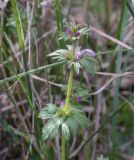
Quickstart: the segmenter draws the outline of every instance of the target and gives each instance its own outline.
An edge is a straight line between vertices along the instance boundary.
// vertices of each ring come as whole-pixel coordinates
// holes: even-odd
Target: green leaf
[[[76,120],[71,116],[67,118],[65,122],[69,127],[70,131],[72,135],[75,135],[78,129],[78,124]]]
[[[73,51],[73,46],[71,45],[66,45],[66,47],[67,47],[69,51]]]
[[[50,104],[46,104],[48,105],[41,110],[44,111],[48,111],[49,113],[53,112],[53,113],[58,109],[56,105],[51,103],[48,103]]]
[[[93,61],[87,57],[84,57],[79,61],[80,63],[83,67],[86,72],[89,73],[93,74],[95,71],[95,63],[94,62],[96,61]]]
[[[104,158],[101,154],[101,156],[96,159],[98,160],[108,160],[108,158]]]
[[[57,55],[64,54],[68,52],[66,49],[60,49],[58,50],[57,50],[49,54],[48,56],[53,56]]]
[[[67,61],[68,69],[72,66],[74,62],[70,60]]]
[[[62,136],[67,140],[69,140],[70,136],[70,131],[68,125],[66,123],[62,123]]]
[[[45,126],[44,126],[42,131],[43,137],[42,136],[43,140],[49,139],[47,138],[51,138],[51,139],[55,137],[57,133],[59,128],[63,121],[64,120],[60,118],[57,118],[49,120]]]
[[[85,35],[89,33],[89,29],[87,28],[83,28],[77,31],[80,32],[81,35]]]
[[[79,69],[80,71],[81,66],[79,62],[74,62],[74,69],[77,74],[79,74]]]
[[[53,114],[52,114],[45,112],[42,111],[42,113],[41,111],[38,117],[44,120],[46,119],[50,119],[53,118]]]
[[[54,112],[58,109],[56,105],[51,103],[50,103],[46,105],[48,106],[43,109],[50,112]]]
[[[74,118],[78,123],[81,127],[88,127],[89,125],[89,119],[84,115],[85,114],[77,111],[76,111],[73,116]]]
[[[47,106],[42,109],[39,114],[38,117],[42,119],[48,119],[53,118],[54,114],[54,112],[55,114],[58,109],[55,104],[50,104],[52,103],[48,104],[47,105]]]
[[[48,57],[52,57],[52,59],[56,59],[60,61],[65,60],[66,60],[66,55],[68,52],[69,51],[64,49],[61,49],[57,50],[49,54]]]

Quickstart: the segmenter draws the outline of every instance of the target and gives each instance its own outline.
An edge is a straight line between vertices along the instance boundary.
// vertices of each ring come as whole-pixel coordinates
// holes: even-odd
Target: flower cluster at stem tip
[[[72,28],[68,27],[67,26],[66,32],[68,36],[74,36],[78,38],[79,38],[80,34],[80,32],[78,31],[74,31],[70,29]]]
[[[59,34],[59,40],[63,39],[64,41],[68,41],[67,40],[72,43],[72,49],[74,44],[75,44],[75,50],[72,52],[76,52],[72,54],[74,54],[74,58],[77,60],[79,60],[84,56],[95,57],[95,55],[96,55],[94,51],[90,49],[87,49],[81,50],[81,47],[79,45],[79,39],[83,36],[88,34],[89,30],[88,28],[81,27],[80,25],[76,23],[76,22],[72,17],[71,22],[67,23],[66,26],[65,32]],[[67,47],[69,51],[71,47],[68,47],[69,46],[71,45],[67,45]]]
[[[70,23],[67,24],[66,30],[66,34],[71,37],[76,37],[76,39],[79,39],[80,37],[80,31],[79,30],[80,26],[76,24],[76,21],[72,18]]]

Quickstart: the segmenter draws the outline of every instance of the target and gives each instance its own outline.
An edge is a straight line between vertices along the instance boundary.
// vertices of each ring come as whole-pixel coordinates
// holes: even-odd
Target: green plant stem
[[[72,89],[73,77],[74,71],[74,67],[72,64],[70,71],[69,79],[67,93],[66,98],[66,102],[64,108],[66,112],[68,110],[70,106],[69,105],[70,97]]]
[[[69,77],[68,86],[66,98],[66,102],[64,108],[65,112],[69,110],[70,106],[69,103],[72,89],[73,78],[74,72],[74,66],[72,65],[70,69],[70,73]],[[74,59],[75,51],[75,45],[76,47],[75,43],[71,44],[73,45],[73,58],[71,59]]]
[[[61,152],[61,158],[62,160],[66,160],[66,141],[64,137],[62,135],[62,139]]]

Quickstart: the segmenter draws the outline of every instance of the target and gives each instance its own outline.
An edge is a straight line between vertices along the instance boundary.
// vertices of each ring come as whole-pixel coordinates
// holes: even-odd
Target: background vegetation
[[[82,47],[93,49],[96,53],[96,59],[98,63],[94,74],[91,73],[91,66],[87,63],[85,64],[86,72],[81,70],[80,75],[75,75],[75,80],[73,83],[73,92],[71,98],[72,103],[83,109],[90,121],[90,128],[83,130],[80,129],[76,136],[71,139],[68,145],[69,151],[69,159],[92,160],[108,158],[112,160],[134,160],[134,102],[133,98],[134,84],[134,66],[133,62],[134,58],[134,0],[79,0],[75,1],[69,0],[0,0],[0,160],[49,160],[60,159],[60,147],[61,139],[59,133],[54,140],[42,141],[42,126],[46,123],[37,117],[42,107],[51,102],[60,106],[64,101],[67,81],[68,77],[68,69],[65,73],[62,66],[64,62],[58,62],[50,60],[46,55],[60,48],[65,48],[65,43],[62,41],[58,41],[57,36],[59,32],[65,31],[64,22],[69,20],[72,17],[83,26],[90,26],[89,36],[87,36],[81,40]]]

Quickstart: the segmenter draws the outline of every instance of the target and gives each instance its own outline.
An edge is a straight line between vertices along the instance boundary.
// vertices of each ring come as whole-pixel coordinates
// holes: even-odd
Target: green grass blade
[[[19,74],[13,76],[0,80],[0,85],[1,85],[6,82],[9,81],[11,81],[17,79],[17,76],[21,78],[21,77],[25,77],[27,75],[31,73],[36,73],[40,71],[45,70],[49,68],[51,68],[57,66],[58,66],[65,63],[65,61],[60,61],[62,62],[59,62],[47,65],[33,69]]]
[[[54,7],[55,11],[56,19],[58,32],[62,32],[63,30],[63,24],[61,12],[61,4],[60,0],[56,0],[54,1],[55,9]]]
[[[25,48],[24,47],[24,33],[23,32],[21,20],[18,8],[16,0],[12,0],[11,2],[12,6],[15,19],[17,32],[18,34],[19,44],[21,49]]]
[[[131,3],[130,0],[127,0],[126,4],[133,18],[134,18],[134,8],[133,8]]]
[[[122,10],[120,18],[118,30],[117,35],[118,39],[122,40],[124,36],[124,28],[126,24],[127,20],[128,10],[126,6],[125,1],[124,2],[122,5]],[[112,136],[111,134],[112,140],[112,147],[111,158],[115,160],[117,159],[116,150],[117,150],[118,142],[118,134],[116,130],[117,123],[117,119],[115,117],[112,121]],[[113,111],[115,111],[117,107],[118,106],[120,105],[119,96],[119,90],[121,79],[122,78],[117,78],[115,82],[114,96],[113,101]],[[121,67],[122,53],[123,55],[122,48],[118,54],[117,53],[115,68],[116,66],[115,71],[116,73],[120,73],[121,71]]]
[[[16,0],[12,0],[11,2],[13,10],[14,16],[15,19],[17,32],[19,41],[20,48],[22,52],[22,56],[24,65],[25,72],[26,71],[30,70],[28,69],[27,60],[27,55],[25,54],[24,43],[24,36],[22,24],[20,15],[18,7],[17,2]],[[28,91],[30,94],[31,100],[32,98],[32,92],[30,80],[29,75],[26,76]]]

